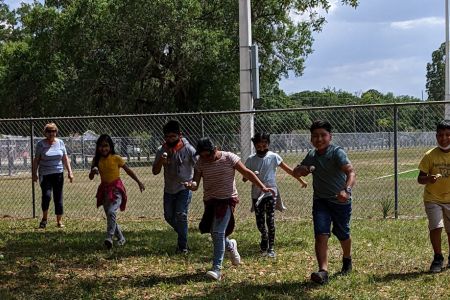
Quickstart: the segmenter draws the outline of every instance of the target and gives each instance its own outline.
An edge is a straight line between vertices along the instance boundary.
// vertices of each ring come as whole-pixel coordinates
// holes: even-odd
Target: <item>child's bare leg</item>
[[[328,267],[328,254],[327,256],[328,248],[328,242],[329,236],[326,234],[320,234],[315,236],[315,250],[318,263],[319,267],[319,270],[323,270],[327,271]]]
[[[351,256],[351,238],[346,239],[348,240],[340,241],[340,242],[343,252],[343,257],[348,258],[352,257]]]
[[[441,238],[442,228],[435,228],[437,229],[430,230],[429,237],[430,235],[430,240],[435,254],[442,254],[441,242]]]

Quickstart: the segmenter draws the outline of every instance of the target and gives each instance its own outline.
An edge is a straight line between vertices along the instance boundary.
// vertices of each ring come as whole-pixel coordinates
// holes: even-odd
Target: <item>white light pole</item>
[[[248,111],[253,110],[252,86],[251,83],[251,62],[250,55],[252,39],[251,33],[250,0],[239,0],[239,36],[240,70],[240,111]],[[240,135],[241,157],[244,161],[252,152],[252,148],[251,137],[253,136],[254,126],[253,114],[244,114],[240,116]]]
[[[449,87],[449,5],[448,0],[445,0],[445,20],[446,18],[445,25],[445,36],[446,34],[445,43],[445,96],[444,100],[449,102],[450,98]],[[444,116],[446,120],[450,119],[450,104],[445,104],[445,109]]]

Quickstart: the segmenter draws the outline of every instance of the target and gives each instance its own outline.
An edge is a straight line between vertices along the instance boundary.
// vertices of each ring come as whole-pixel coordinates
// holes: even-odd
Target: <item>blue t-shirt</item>
[[[324,154],[319,155],[315,149],[311,149],[301,163],[301,165],[310,166],[314,166],[315,170],[312,172],[313,180],[313,191],[314,189],[313,198],[316,199],[329,199],[334,202],[340,203],[335,196],[346,187],[347,175],[341,169],[342,166],[350,163],[346,153],[341,147],[333,145],[329,145]]]
[[[246,161],[245,166],[254,172],[257,171],[259,172],[258,177],[266,187],[269,187],[275,189],[277,195],[278,193],[278,189],[276,183],[276,170],[283,160],[279,155],[269,150],[264,157],[260,157],[256,154],[250,155]],[[258,187],[253,184],[252,187],[252,198],[257,199],[261,195],[261,191]],[[269,193],[266,193],[266,196],[271,195],[270,191]]]
[[[184,145],[181,149],[168,157],[168,164],[164,165],[164,192],[171,194],[175,194],[182,190],[187,189],[181,182],[189,181],[193,179],[194,166],[197,161],[197,156],[195,155],[196,149],[189,143],[187,139],[182,138]],[[162,154],[166,151],[161,145],[156,152],[154,164],[159,160]]]
[[[67,154],[65,146],[63,141],[59,139],[55,139],[55,140],[51,145],[44,139],[37,143],[35,152],[36,154],[35,156],[40,158],[39,166],[38,168],[40,177],[41,176],[58,173],[63,173],[63,165],[62,160],[63,156]]]

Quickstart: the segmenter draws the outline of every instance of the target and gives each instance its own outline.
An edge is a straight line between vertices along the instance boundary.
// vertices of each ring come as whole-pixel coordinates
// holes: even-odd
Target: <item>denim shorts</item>
[[[329,199],[313,199],[313,214],[314,232],[315,236],[323,234],[331,235],[332,232],[340,241],[347,240],[350,236],[350,221],[352,210],[351,202],[342,204],[333,202]],[[331,231],[331,224],[333,224],[333,227]]]

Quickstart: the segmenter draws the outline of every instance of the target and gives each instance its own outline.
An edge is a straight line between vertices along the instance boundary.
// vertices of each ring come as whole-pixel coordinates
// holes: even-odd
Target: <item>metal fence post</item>
[[[395,219],[398,219],[398,140],[398,110],[398,106],[394,104],[394,158],[394,207]]]
[[[34,151],[34,124],[33,119],[30,119],[30,145],[31,165],[31,174],[32,194],[32,214],[34,219],[36,217],[36,213],[35,194],[35,183],[33,179],[33,171]]]
[[[205,136],[204,123],[204,117],[200,111],[201,123],[201,137],[204,137]]]

